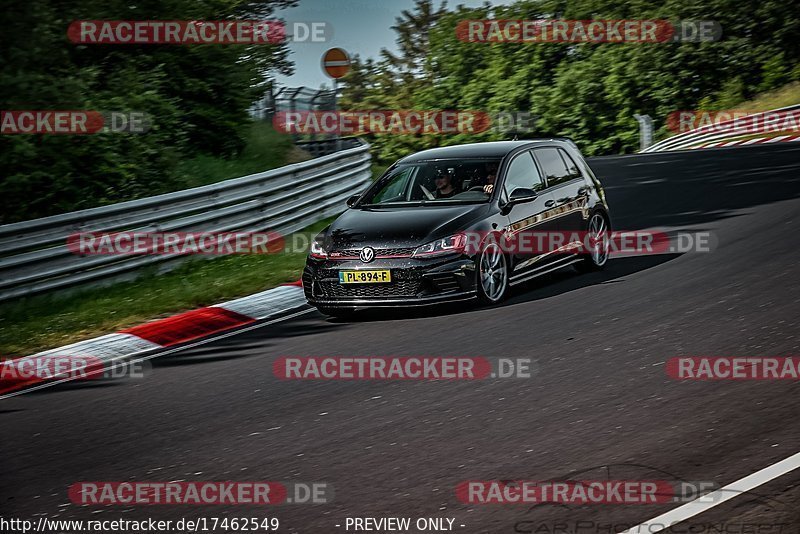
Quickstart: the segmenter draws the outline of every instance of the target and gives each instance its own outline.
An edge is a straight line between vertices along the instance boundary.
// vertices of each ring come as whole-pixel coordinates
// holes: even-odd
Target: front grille
[[[322,293],[320,296],[325,299],[356,298],[377,298],[410,297],[414,296],[419,292],[421,285],[421,280],[396,280],[387,284],[343,284],[333,281],[319,281],[319,287]]]
[[[375,249],[375,256],[410,256],[415,249],[412,247],[407,247],[405,248],[389,248]],[[342,250],[336,250],[332,251],[332,254],[336,254],[348,257],[358,257],[362,249],[344,249]]]
[[[313,278],[310,272],[305,268],[303,272],[301,278],[304,291],[305,297],[308,298],[312,297]]]

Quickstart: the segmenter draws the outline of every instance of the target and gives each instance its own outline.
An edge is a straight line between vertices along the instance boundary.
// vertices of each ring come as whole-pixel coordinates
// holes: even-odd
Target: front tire
[[[505,298],[509,286],[508,263],[504,253],[496,243],[488,243],[482,249],[477,259],[476,274],[477,272],[477,294],[481,303],[486,304],[495,304],[501,301]]]
[[[587,232],[588,249],[581,261],[575,264],[576,269],[580,272],[587,272],[598,271],[603,270],[608,260],[610,247],[610,229],[607,217],[600,212],[596,212],[590,217]]]

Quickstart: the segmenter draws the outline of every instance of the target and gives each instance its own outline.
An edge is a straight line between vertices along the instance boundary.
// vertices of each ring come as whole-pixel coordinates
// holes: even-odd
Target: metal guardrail
[[[752,133],[749,129],[755,121],[760,121],[762,117],[769,116],[769,114],[779,114],[772,118],[768,118],[761,127],[765,128],[776,123],[783,118],[780,114],[800,110],[800,104],[750,115],[746,117],[722,122],[716,125],[698,128],[663,140],[641,151],[644,153],[686,149],[699,143],[724,140]],[[723,132],[718,129],[733,126]]]
[[[330,139],[311,141],[297,141],[295,145],[308,152],[313,156],[318,157],[334,153],[335,152],[358,146],[361,141],[357,138],[353,137],[344,137],[338,140],[336,139]]]
[[[286,235],[344,210],[347,197],[361,191],[371,180],[369,144],[360,140],[353,140],[354,147],[304,162],[200,187],[131,201],[0,226],[0,301],[90,283],[107,282],[135,278],[140,268],[155,265],[161,273],[188,259],[183,255],[115,256],[81,256],[69,251],[66,239],[73,233],[134,231],[147,232],[254,232],[271,231]]]

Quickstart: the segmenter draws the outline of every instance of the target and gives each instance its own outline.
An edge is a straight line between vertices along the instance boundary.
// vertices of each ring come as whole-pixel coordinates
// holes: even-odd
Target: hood
[[[489,204],[469,204],[465,205],[426,206],[422,207],[387,207],[353,208],[349,209],[333,222],[329,228],[324,244],[328,250],[337,250],[370,246],[377,248],[414,247],[467,229],[475,220],[484,216],[489,209]]]

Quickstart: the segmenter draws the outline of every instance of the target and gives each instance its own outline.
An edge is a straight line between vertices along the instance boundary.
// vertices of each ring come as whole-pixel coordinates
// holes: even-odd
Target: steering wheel
[[[420,184],[420,187],[428,200],[435,200],[435,196],[426,188],[425,189],[424,185]]]
[[[484,187],[485,189],[486,185],[479,185],[477,186],[473,186],[466,190],[469,191],[476,191],[485,192]]]

